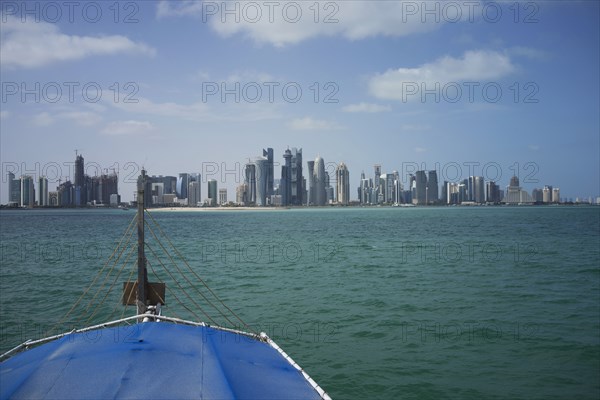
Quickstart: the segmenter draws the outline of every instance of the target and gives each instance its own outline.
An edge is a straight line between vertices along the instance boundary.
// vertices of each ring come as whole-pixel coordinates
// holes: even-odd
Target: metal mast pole
[[[138,240],[138,255],[137,264],[138,268],[137,289],[137,315],[144,314],[146,310],[146,263],[144,247],[144,190],[146,178],[146,171],[142,168],[140,179],[138,183],[137,204],[137,218]]]

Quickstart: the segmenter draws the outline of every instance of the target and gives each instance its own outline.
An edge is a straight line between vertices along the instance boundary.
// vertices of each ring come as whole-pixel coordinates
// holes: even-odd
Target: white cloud
[[[92,126],[98,124],[103,119],[97,114],[92,112],[84,111],[73,111],[69,112],[59,113],[58,117],[73,121],[78,125],[83,126]]]
[[[173,17],[177,17],[181,16],[201,14],[202,12],[203,2],[195,0],[184,0],[182,1],[160,1],[157,6],[157,18]]]
[[[420,98],[419,96],[408,96],[410,92],[425,85],[426,89],[433,89],[437,83],[442,87],[448,83],[488,81],[498,79],[510,74],[516,69],[507,55],[494,51],[479,50],[465,52],[463,56],[459,58],[444,56],[431,63],[427,63],[415,68],[408,68],[390,69],[384,73],[373,76],[369,82],[369,90],[371,94],[380,99],[402,100]]]
[[[511,55],[520,56],[535,60],[544,60],[549,58],[548,53],[542,50],[521,46],[514,46],[516,47],[511,47],[508,51]]]
[[[44,22],[24,22],[9,16],[2,26],[2,38],[0,42],[0,61],[3,66],[33,68],[40,67],[57,62],[77,60],[90,56],[100,55],[127,54],[135,53],[152,56],[156,53],[154,49],[142,43],[134,42],[128,38],[120,35],[102,36],[98,37],[69,35],[62,33],[56,25]]]
[[[242,85],[249,83],[257,83],[261,84],[267,82],[279,82],[283,79],[278,79],[271,75],[267,73],[260,72],[254,71],[238,71],[229,75],[224,81],[228,83],[236,83],[238,82]],[[269,87],[264,86],[260,89],[267,91]]]
[[[325,131],[336,130],[343,129],[338,123],[322,120],[314,119],[311,117],[305,117],[303,118],[298,118],[294,119],[288,124],[289,128],[294,130],[315,131]]]
[[[150,122],[146,121],[127,120],[125,121],[115,121],[108,124],[101,132],[102,133],[108,135],[120,136],[123,135],[137,135],[141,134],[148,133],[157,129]]]
[[[43,112],[33,116],[32,121],[35,125],[42,127],[46,127],[51,125],[55,122],[55,118],[54,118],[47,112]]]
[[[420,153],[426,152],[427,150],[426,148],[418,147],[416,147],[415,150],[415,152]]]
[[[35,126],[46,127],[54,124],[60,121],[69,121],[81,126],[92,126],[97,124],[102,121],[102,117],[96,113],[87,111],[74,111],[73,110],[55,113],[43,112],[33,115],[32,121]]]
[[[282,117],[278,110],[281,107],[277,104],[271,104],[263,102],[255,103],[250,103],[243,101],[236,103],[232,100],[228,102],[221,102],[220,97],[216,96],[215,99],[211,98],[206,102],[198,102],[190,104],[184,104],[172,102],[157,103],[145,98],[140,98],[138,103],[130,103],[118,102],[120,103],[105,102],[121,110],[131,114],[136,118],[141,115],[148,115],[181,119],[186,120],[202,122],[211,121],[236,121],[240,122],[257,121],[277,119]]]
[[[362,102],[358,104],[353,104],[343,107],[342,111],[346,112],[355,113],[363,112],[368,113],[375,113],[391,111],[391,106],[385,105],[386,106],[375,104]]]
[[[204,3],[191,1],[162,1],[157,4],[157,18],[189,16],[199,17],[221,36],[228,37],[236,34],[240,34],[258,43],[268,43],[280,47],[321,36],[342,36],[350,40],[358,40],[378,36],[403,36],[431,31],[450,21],[455,22],[468,19],[470,5],[454,2],[455,6],[460,8],[460,17],[455,19],[457,9],[444,10],[440,4],[437,21],[435,15],[426,16],[424,3],[411,1],[348,1],[272,2],[270,6],[265,2],[241,2],[237,0]],[[225,10],[236,10],[232,13],[226,13]]]
[[[206,71],[202,70],[198,70],[191,75],[191,80],[195,82],[200,82],[211,81],[211,74]]]

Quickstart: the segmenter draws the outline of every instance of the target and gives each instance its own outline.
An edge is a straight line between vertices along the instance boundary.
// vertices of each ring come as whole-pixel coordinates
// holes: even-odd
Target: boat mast
[[[146,313],[146,281],[147,283],[146,261],[144,247],[144,190],[146,179],[146,171],[142,169],[140,178],[138,181],[137,204],[137,219],[138,241],[138,255],[137,264],[138,268],[137,287],[137,314],[140,315]]]

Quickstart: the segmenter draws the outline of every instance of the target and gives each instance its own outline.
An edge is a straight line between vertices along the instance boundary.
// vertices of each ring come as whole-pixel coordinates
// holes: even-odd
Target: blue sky
[[[233,172],[266,147],[274,147],[277,163],[288,146],[302,148],[305,161],[321,155],[333,170],[335,163],[346,162],[351,173],[351,197],[355,199],[361,171],[371,178],[374,164],[381,164],[384,172],[400,171],[402,176],[418,168],[439,170],[441,180],[480,174],[505,186],[516,171],[527,191],[547,184],[560,187],[562,198],[600,196],[599,55],[599,3],[595,1],[569,2],[427,2],[387,1],[228,2],[228,14],[220,2],[139,2],[76,2],[72,9],[62,2],[3,2],[0,59],[2,87],[0,153],[2,164],[1,204],[7,202],[6,172],[49,175],[51,191],[56,187],[56,175],[73,178],[74,149],[84,154],[90,176],[102,169],[119,168],[121,194],[125,200],[132,200],[134,187],[130,182],[143,164],[150,174],[175,175],[180,172],[204,172],[206,179],[217,178],[232,199],[241,176]]]

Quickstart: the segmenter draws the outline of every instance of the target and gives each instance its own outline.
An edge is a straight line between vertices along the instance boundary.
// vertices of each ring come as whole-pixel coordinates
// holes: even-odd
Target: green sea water
[[[192,267],[244,321],[256,329],[266,332],[335,399],[598,399],[600,395],[600,207],[559,207],[349,208],[211,212],[156,212],[152,214]],[[8,349],[30,338],[40,338],[68,311],[101,268],[134,215],[133,210],[1,210],[0,215],[0,351]],[[109,294],[91,322],[101,322],[116,311],[119,317],[119,287]],[[184,309],[168,291],[165,313],[192,319],[197,308]],[[177,283],[154,262],[158,277],[177,293]],[[178,282],[192,294],[196,291],[181,278]],[[128,269],[118,278],[119,285],[129,277]]]

